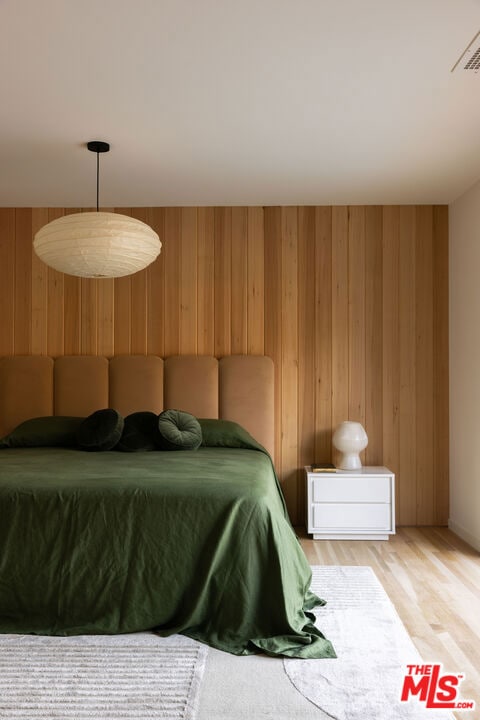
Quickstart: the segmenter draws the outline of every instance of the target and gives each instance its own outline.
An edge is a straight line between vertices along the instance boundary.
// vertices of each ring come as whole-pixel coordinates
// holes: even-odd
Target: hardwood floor
[[[443,663],[445,671],[453,673],[464,672],[466,677],[459,688],[463,699],[476,700],[475,712],[459,711],[454,716],[460,720],[477,720],[480,716],[480,554],[445,527],[400,527],[390,541],[316,541],[309,539],[304,530],[296,528],[310,565],[366,565],[372,567],[395,607],[424,661]]]

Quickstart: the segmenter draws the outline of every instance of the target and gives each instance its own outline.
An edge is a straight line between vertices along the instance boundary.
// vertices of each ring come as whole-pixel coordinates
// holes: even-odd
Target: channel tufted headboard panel
[[[181,409],[200,417],[219,418],[233,420],[241,424],[273,455],[274,447],[274,367],[271,359],[263,356],[235,355],[218,359],[210,356],[174,356],[164,360],[156,356],[117,356],[110,359],[98,356],[66,356],[55,359],[43,356],[20,356],[0,358],[0,438],[21,422],[29,418],[50,415],[86,416],[99,409],[111,406],[124,415],[141,410],[150,410],[158,413],[167,408]]]

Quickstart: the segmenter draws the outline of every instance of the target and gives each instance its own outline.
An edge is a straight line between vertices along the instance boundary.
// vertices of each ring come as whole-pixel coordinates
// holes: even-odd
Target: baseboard
[[[454,521],[449,518],[448,525],[449,529],[474,548],[475,550],[480,551],[480,538],[474,535],[465,529]]]

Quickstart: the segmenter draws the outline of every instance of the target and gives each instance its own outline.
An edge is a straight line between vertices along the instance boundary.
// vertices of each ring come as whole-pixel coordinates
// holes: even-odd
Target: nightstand
[[[333,473],[313,473],[309,465],[305,469],[307,495],[306,514],[307,533],[313,534],[313,539],[364,539],[388,540],[389,536],[395,533],[395,504],[394,475],[387,467],[368,466],[352,471],[337,470]]]

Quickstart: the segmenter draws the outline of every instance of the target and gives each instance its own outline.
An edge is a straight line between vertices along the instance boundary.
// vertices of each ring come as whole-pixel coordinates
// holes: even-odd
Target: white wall
[[[451,529],[480,551],[480,181],[452,204],[449,209],[450,319],[450,524]]]

